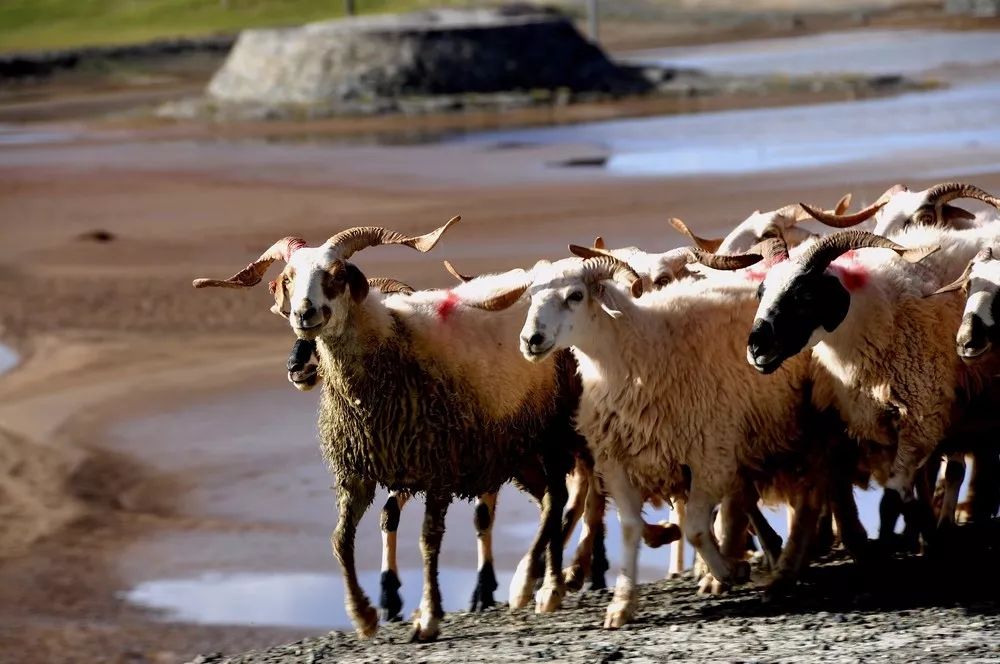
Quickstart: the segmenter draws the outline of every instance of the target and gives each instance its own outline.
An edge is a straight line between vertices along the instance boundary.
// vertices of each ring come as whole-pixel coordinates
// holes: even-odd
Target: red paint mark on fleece
[[[747,268],[744,274],[746,280],[752,283],[759,283],[763,282],[767,274],[767,270],[756,270],[751,268]]]
[[[436,313],[440,320],[446,321],[454,311],[461,299],[452,291],[450,289],[443,300],[437,304]]]
[[[869,274],[867,268],[857,262],[857,256],[855,250],[850,250],[837,259],[830,267],[831,271],[838,276],[845,287],[850,291],[855,291],[865,287],[869,280]]]

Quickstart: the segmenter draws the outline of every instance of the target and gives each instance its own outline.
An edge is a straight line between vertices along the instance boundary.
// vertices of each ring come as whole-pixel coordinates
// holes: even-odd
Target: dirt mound
[[[271,104],[324,104],[409,96],[565,89],[575,91],[638,92],[651,86],[629,69],[612,63],[597,46],[583,38],[568,19],[561,14],[528,7],[523,9],[436,10],[406,14],[355,18],[311,24],[295,28],[250,30],[242,32],[228,59],[209,85],[208,94],[218,101]]]

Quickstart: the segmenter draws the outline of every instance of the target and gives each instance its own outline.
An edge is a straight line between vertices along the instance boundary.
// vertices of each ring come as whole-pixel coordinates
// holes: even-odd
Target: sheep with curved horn
[[[803,204],[803,209],[819,222],[838,228],[846,228],[874,218],[876,222],[874,232],[887,237],[915,225],[924,225],[966,229],[975,227],[981,223],[974,214],[951,203],[958,199],[973,199],[984,203],[1000,211],[1000,199],[974,185],[960,182],[949,182],[935,185],[924,190],[912,191],[902,184],[895,185],[882,194],[873,204],[852,215],[825,212]],[[996,220],[995,212],[988,220]]]
[[[722,511],[726,518],[742,520],[742,527],[724,523],[725,532],[745,531],[746,507],[757,499],[748,482],[779,458],[796,457],[795,472],[811,484],[796,512],[799,519],[776,571],[775,584],[794,577],[802,560],[809,533],[813,530],[827,470],[824,466],[802,473],[797,446],[808,426],[801,409],[808,362],[800,359],[796,367],[761,383],[745,368],[739,320],[751,321],[757,287],[741,273],[716,280],[679,280],[658,291],[639,296],[640,277],[630,266],[611,256],[598,256],[576,264],[562,263],[531,271],[532,282],[515,286],[520,292],[530,287],[531,303],[521,336],[522,355],[538,363],[569,347],[578,361],[584,389],[576,422],[595,455],[596,469],[617,505],[622,525],[625,559],[604,626],[617,628],[630,620],[636,608],[635,579],[643,500],[651,495],[686,498],[685,535],[704,557],[716,578],[732,584],[745,580],[749,568],[735,556],[742,556],[742,540],[726,538],[721,551],[710,533],[713,507],[720,502],[730,506]],[[691,252],[699,261],[735,267],[733,257],[715,257],[700,251]],[[760,255],[735,259],[742,264],[760,260]],[[728,405],[724,412],[716,408],[720,400]],[[710,371],[705,364],[706,352],[712,359]],[[742,427],[752,421],[753,435]]]
[[[939,284],[940,264],[953,264],[961,255],[967,260],[978,251],[977,243],[967,232],[915,227],[895,236],[895,241],[863,231],[841,231],[816,242],[795,259],[774,267],[765,278],[758,312],[747,341],[748,362],[764,374],[772,372],[809,346],[813,359],[813,403],[819,410],[834,408],[847,424],[851,436],[896,449],[882,499],[880,539],[885,542],[892,538],[895,523],[904,506],[917,523],[930,521],[918,513],[926,508],[912,499],[916,473],[939,450],[959,444],[965,432],[983,424],[983,418],[970,409],[971,397],[990,383],[991,376],[960,364],[939,330],[957,325],[961,315],[957,298],[924,299],[923,293]],[[885,252],[859,251],[866,248],[890,250],[914,265],[886,260]]]
[[[542,525],[511,595],[512,607],[524,605],[533,595],[538,552],[544,552],[544,582],[537,595],[536,611],[555,611],[562,599],[560,520],[566,496],[565,480],[577,436],[571,425],[572,402],[538,399],[539,394],[564,394],[573,375],[554,360],[534,365],[520,361],[514,340],[520,321],[516,306],[507,314],[488,315],[462,303],[471,296],[478,302],[499,280],[482,279],[450,289],[369,297],[369,285],[360,270],[346,259],[368,246],[398,244],[429,251],[456,219],[431,233],[413,238],[375,227],[341,232],[319,247],[300,247],[288,253],[286,268],[274,284],[276,304],[300,339],[316,340],[323,388],[319,425],[322,451],[334,475],[340,516],[333,538],[334,552],[343,569],[348,612],[361,636],[374,635],[379,617],[359,584],[354,559],[354,538],[358,521],[372,501],[376,485],[427,495],[421,546],[424,557],[424,591],[413,631],[413,640],[435,640],[443,613],[437,571],[446,510],[453,497],[470,498],[495,491],[533,461],[545,485]],[[201,285],[246,287],[250,279],[196,282]],[[261,278],[266,268],[261,262],[249,271]],[[268,265],[283,256],[265,255]],[[516,275],[498,279],[508,284]]]
[[[705,239],[694,234],[685,222],[677,218],[669,218],[670,225],[701,249],[715,253],[729,254],[745,252],[752,246],[765,238],[767,229],[778,228],[790,246],[795,246],[815,236],[814,234],[796,225],[800,222],[811,218],[801,204],[789,204],[777,209],[765,212],[755,211],[721,239]],[[838,215],[842,214],[849,208],[852,198],[851,193],[846,193],[829,213]]]

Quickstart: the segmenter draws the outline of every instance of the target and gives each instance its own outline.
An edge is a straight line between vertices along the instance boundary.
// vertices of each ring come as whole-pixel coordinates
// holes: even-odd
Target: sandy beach
[[[405,233],[423,232],[460,213],[464,219],[430,256],[392,247],[365,251],[356,261],[368,277],[391,276],[422,288],[449,285],[442,258],[470,273],[506,269],[565,255],[567,242],[587,243],[600,233],[611,243],[664,250],[680,244],[665,219],[679,216],[702,235],[720,235],[751,212],[801,200],[829,205],[849,190],[864,205],[898,180],[917,188],[944,179],[968,179],[989,190],[1000,190],[1000,139],[997,134],[998,56],[987,46],[970,62],[933,61],[921,70],[949,77],[954,87],[898,98],[764,109],[611,121],[599,114],[558,129],[421,132],[418,140],[384,140],[405,127],[358,125],[352,137],[344,120],[301,126],[208,127],[198,124],[72,119],[2,127],[0,142],[0,376],[0,662],[183,662],[197,653],[260,648],[344,625],[337,599],[313,590],[340,583],[327,538],[335,520],[333,494],[315,443],[316,395],[296,393],[285,380],[285,358],[292,341],[286,323],[270,313],[268,292],[194,291],[192,277],[229,275],[281,236],[296,234],[315,244],[347,226],[383,225]],[[475,559],[469,504],[452,508],[441,566],[453,572],[445,608],[463,608]],[[502,586],[522,553],[537,512],[529,501],[508,488],[500,498],[496,547]],[[374,509],[361,524],[362,578],[374,593],[378,564],[377,514]],[[837,152],[823,128],[842,120],[858,128],[858,142]],[[400,538],[403,568],[417,568],[416,522],[404,520]],[[662,577],[667,555],[643,552],[646,579]],[[271,601],[275,609],[259,615],[237,611],[254,598]],[[604,167],[562,167],[567,161],[602,158]],[[416,581],[405,583],[407,611],[415,606]],[[932,111],[946,103],[955,112],[939,123]],[[708,119],[731,130],[714,136],[704,127]],[[776,158],[760,144],[784,148]]]

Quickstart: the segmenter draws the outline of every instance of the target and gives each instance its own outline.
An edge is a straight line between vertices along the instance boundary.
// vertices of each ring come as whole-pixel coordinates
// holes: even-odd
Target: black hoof
[[[401,612],[402,606],[402,600],[399,591],[401,583],[397,575],[391,570],[382,571],[380,582],[381,591],[379,603],[383,619],[387,622],[397,622],[402,620]]]
[[[605,578],[606,573],[610,567],[606,554],[606,550],[604,544],[604,534],[603,529],[595,537],[589,585],[589,590],[593,591],[607,589],[607,584]]]
[[[482,611],[494,606],[496,604],[493,593],[498,587],[492,562],[486,562],[479,571],[478,575],[477,584],[473,592],[470,604],[470,612]]]

